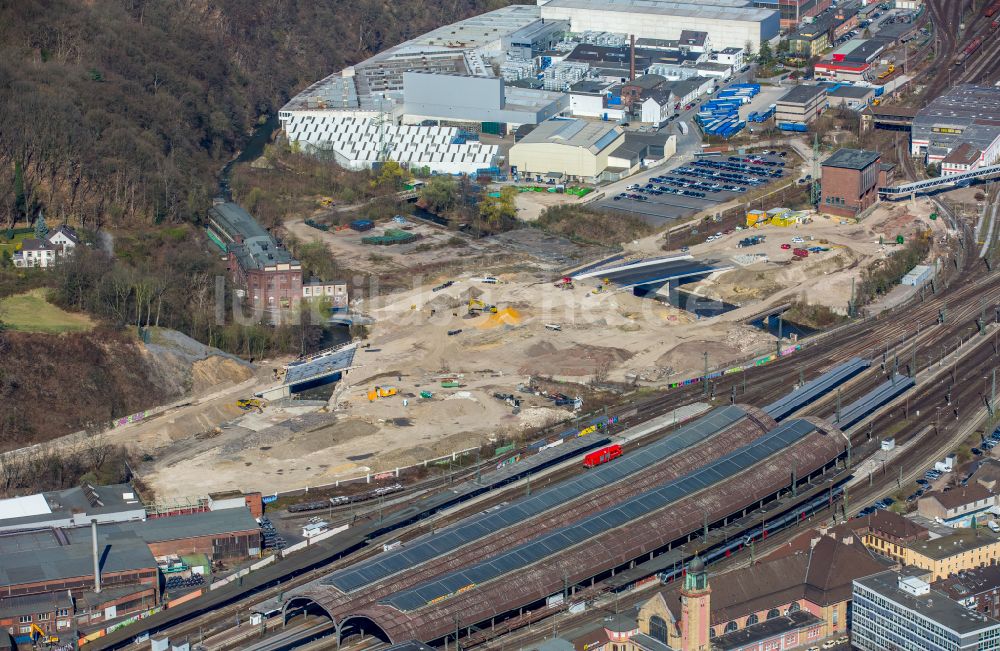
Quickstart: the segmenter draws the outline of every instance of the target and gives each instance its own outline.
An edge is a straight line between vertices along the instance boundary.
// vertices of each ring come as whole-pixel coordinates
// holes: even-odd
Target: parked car
[[[789,250],[792,248],[791,245],[787,243],[784,243],[779,247],[783,250]]]
[[[982,455],[983,451],[977,447],[974,447],[970,450],[972,454],[977,456]]]
[[[918,485],[925,486],[929,485],[929,482],[925,479],[917,479],[916,482]]]

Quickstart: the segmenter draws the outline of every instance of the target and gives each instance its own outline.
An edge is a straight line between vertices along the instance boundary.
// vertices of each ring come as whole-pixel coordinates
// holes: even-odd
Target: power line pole
[[[708,367],[708,353],[706,350],[703,354],[704,364],[703,387],[703,397],[708,396],[708,376],[709,372]]]

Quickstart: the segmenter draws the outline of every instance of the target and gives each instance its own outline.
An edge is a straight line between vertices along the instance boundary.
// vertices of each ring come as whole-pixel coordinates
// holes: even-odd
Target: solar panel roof
[[[439,599],[538,562],[609,530],[622,526],[748,469],[770,456],[797,442],[817,428],[810,422],[800,418],[783,423],[762,438],[729,454],[706,466],[665,485],[640,494],[613,508],[554,531],[466,568],[443,575],[434,580],[394,594],[381,601],[402,611],[412,611]]]
[[[420,538],[396,550],[383,553],[371,559],[333,573],[320,582],[348,593],[461,547],[502,529],[519,523],[569,501],[619,481],[708,438],[743,418],[746,412],[740,407],[731,405],[718,408],[695,421],[678,429],[674,434],[621,457],[612,463],[601,465],[579,476],[562,482],[492,511],[475,515],[451,526]]]

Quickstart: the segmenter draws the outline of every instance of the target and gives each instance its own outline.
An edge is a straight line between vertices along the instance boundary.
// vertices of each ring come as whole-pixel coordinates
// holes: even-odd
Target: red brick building
[[[235,284],[243,289],[247,302],[252,306],[267,309],[289,308],[298,303],[302,296],[302,275],[301,264],[243,209],[235,203],[218,203],[209,210],[207,232],[210,239],[229,255],[229,269]]]
[[[933,583],[932,587],[943,592],[956,601],[970,609],[980,612],[995,618],[1000,617],[1000,566],[993,565],[984,567],[965,570],[960,573]]]
[[[878,201],[878,190],[889,182],[887,176],[892,167],[880,165],[881,156],[878,152],[845,148],[837,151],[823,163],[821,184],[822,194],[819,209],[823,213],[843,217],[856,217]]]
[[[6,630],[19,644],[19,648],[31,648],[32,625],[36,626],[47,635],[61,638],[72,637],[71,632],[73,628],[73,601],[65,591],[51,594],[9,598],[0,598],[0,629]]]

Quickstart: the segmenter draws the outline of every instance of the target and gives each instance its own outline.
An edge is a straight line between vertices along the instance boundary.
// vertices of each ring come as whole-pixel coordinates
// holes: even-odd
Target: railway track
[[[984,296],[993,304],[1000,303],[1000,284],[995,276],[977,273],[974,261],[962,262],[947,287],[943,286],[935,293],[896,310],[886,317],[853,323],[832,334],[817,337],[814,343],[807,343],[802,351],[746,373],[723,376],[711,385],[709,392],[717,401],[729,399],[735,391],[737,401],[762,405],[787,392],[800,370],[808,380],[820,372],[855,355],[877,356],[888,344],[890,348],[905,348],[922,328],[918,357],[930,358],[934,347],[970,328],[968,319],[980,311]],[[250,598],[216,610],[208,615],[196,617],[164,631],[178,638],[190,637],[194,632],[217,633],[226,629],[238,613],[255,604],[272,599],[289,589],[325,575],[333,570],[369,557],[378,552],[378,545],[373,545],[323,567],[300,574],[270,588],[265,588]],[[630,404],[636,415],[620,423],[621,428],[665,414],[680,406],[702,399],[704,387],[696,385],[670,391],[661,396]],[[499,491],[489,499],[436,520],[434,526],[443,526],[497,502],[516,497],[520,489]],[[536,489],[567,478],[579,470],[568,467],[551,473],[533,485]],[[391,536],[405,541],[424,533],[426,525],[417,525]],[[944,326],[932,326],[941,308],[947,308],[949,317]],[[867,385],[858,385],[857,392],[863,391]],[[957,252],[955,259],[965,259]],[[436,482],[448,481],[442,477]],[[424,489],[433,490],[428,484]]]
[[[847,514],[854,515],[866,503],[898,489],[896,468],[904,468],[904,486],[921,474],[930,460],[942,456],[966,438],[967,429],[959,419],[942,420],[935,426],[928,426],[923,418],[915,417],[906,421],[906,427],[896,438],[900,445],[916,437],[919,441],[887,464],[885,471],[869,485],[853,491],[846,499],[843,507]],[[991,337],[986,337],[963,358],[962,371],[953,384],[950,373],[944,373],[919,389],[919,397],[910,399],[909,413],[913,414],[939,406],[949,392],[955,392],[951,402],[980,406],[971,417],[974,423],[981,419],[983,407],[978,375],[994,368],[1000,356]],[[556,623],[527,627],[483,644],[483,648],[506,648],[521,647],[539,642],[550,634],[552,629],[567,630],[594,620],[594,608],[577,615],[560,615]],[[605,600],[595,608],[611,613],[642,603],[664,587],[658,583]],[[758,556],[765,556],[771,551],[783,545],[803,530],[797,526],[772,535],[757,545]],[[742,553],[712,564],[715,571],[735,569],[749,564],[748,554]],[[875,429],[882,429],[901,419],[895,408],[875,419]],[[851,437],[855,444],[863,444],[866,440],[865,427]],[[956,388],[960,381],[964,385],[960,392]],[[836,519],[835,515],[827,509],[828,517]]]

